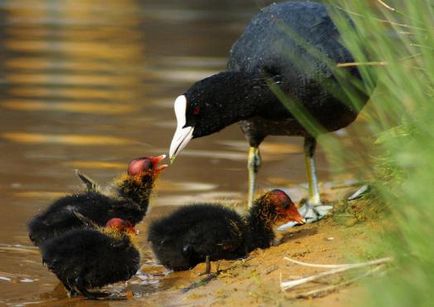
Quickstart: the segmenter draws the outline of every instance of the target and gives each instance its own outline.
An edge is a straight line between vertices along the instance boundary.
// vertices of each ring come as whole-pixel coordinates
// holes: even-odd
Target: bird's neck
[[[240,119],[247,119],[254,116],[263,114],[269,104],[275,102],[277,99],[269,86],[274,83],[274,80],[263,75],[241,72],[226,72],[226,74],[232,75],[233,80],[232,82],[234,90],[228,98],[228,104],[233,107]]]
[[[118,192],[119,196],[133,201],[136,203],[145,211],[147,210],[150,195],[153,187],[154,181],[150,175],[145,177],[136,178],[132,176],[125,175],[119,179],[118,185]]]
[[[262,206],[261,204],[255,203],[249,211],[249,215],[247,217],[247,222],[249,231],[248,238],[248,249],[249,251],[253,250],[257,248],[266,248],[270,246],[275,236],[273,229],[273,214],[267,206]]]
[[[224,127],[236,122],[258,116],[267,117],[271,104],[280,103],[278,99],[270,88],[272,84],[278,84],[281,82],[275,77],[268,77],[264,74],[242,72],[226,71],[214,75],[198,82],[186,93],[188,100],[193,101],[200,101],[210,109],[208,112],[218,114],[219,126]]]

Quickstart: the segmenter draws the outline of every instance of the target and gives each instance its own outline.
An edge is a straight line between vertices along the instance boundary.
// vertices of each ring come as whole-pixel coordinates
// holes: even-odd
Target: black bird
[[[304,149],[309,189],[309,198],[306,206],[301,209],[303,215],[309,221],[318,220],[332,208],[321,204],[314,156],[317,136],[322,133],[341,129],[353,121],[369,97],[350,83],[345,89],[338,84],[336,77],[336,70],[326,63],[341,63],[354,62],[350,53],[340,42],[340,36],[335,25],[329,16],[325,5],[311,2],[286,2],[269,5],[253,18],[241,36],[233,45],[230,54],[227,71],[216,74],[195,83],[182,95],[175,100],[174,107],[177,120],[177,128],[170,146],[170,157],[172,161],[191,139],[212,134],[238,121],[250,147],[248,157],[249,185],[248,204],[252,204],[254,194],[256,174],[261,164],[259,145],[269,135],[304,136]],[[282,93],[293,103],[293,107],[310,119],[301,123],[293,110],[289,111],[277,96],[276,92]],[[360,95],[361,103],[357,106],[350,104],[345,91]],[[358,80],[360,76],[356,68],[341,68],[353,80]],[[321,59],[315,54],[319,51],[328,61]],[[316,129],[311,127],[313,123],[317,124]]]
[[[292,221],[304,224],[304,220],[298,212],[296,207],[287,194],[277,189],[269,192],[257,199],[246,217],[242,217],[233,210],[217,204],[194,204],[180,208],[168,216],[154,222],[150,224],[148,240],[158,261],[167,268],[176,271],[190,269],[199,263],[207,260],[236,259],[244,257],[251,251],[257,248],[266,248],[271,245],[274,238],[273,227]]]
[[[73,228],[77,228],[96,225],[103,226],[112,218],[118,217],[128,221],[134,225],[142,220],[147,211],[150,196],[155,179],[159,172],[168,165],[163,165],[159,166],[158,163],[166,157],[164,155],[156,157],[145,157],[132,160],[129,164],[127,174],[120,177],[116,182],[116,194],[114,197],[105,195],[95,190],[88,187],[88,191],[82,193],[66,196],[57,200],[41,213],[32,218],[28,225],[30,239],[36,246],[40,245],[43,241],[61,234]]]
[[[113,283],[130,279],[138,270],[140,266],[140,253],[134,242],[136,231],[130,222],[117,218],[113,218],[108,221],[105,228],[83,228],[70,230],[61,235],[43,242],[40,247],[44,264],[57,276],[71,295],[81,294],[90,299],[109,296],[109,293],[95,292],[90,292],[89,289],[98,288]]]

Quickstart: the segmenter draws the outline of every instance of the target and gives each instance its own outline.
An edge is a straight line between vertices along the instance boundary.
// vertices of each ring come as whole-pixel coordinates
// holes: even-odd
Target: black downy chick
[[[44,242],[40,246],[43,262],[60,280],[71,295],[81,294],[90,299],[95,299],[108,296],[108,293],[98,292],[90,292],[89,289],[97,288],[117,282],[129,280],[136,273],[140,266],[140,253],[134,242],[136,231],[130,222],[117,218],[113,218],[108,221],[105,228],[87,228],[73,229],[59,236]]]
[[[246,217],[241,216],[233,210],[217,204],[196,204],[183,207],[177,210],[168,216],[154,222],[150,225],[148,240],[151,244],[154,253],[159,262],[167,268],[177,271],[193,268],[197,264],[206,260],[235,259],[245,257],[249,252],[257,248],[265,248],[270,247],[274,238],[273,228],[290,221],[304,223],[304,219],[299,213],[296,207],[287,194],[276,188],[257,199]]]
[[[165,155],[154,157],[145,157],[132,160],[129,164],[127,174],[120,177],[116,182],[116,195],[112,197],[103,194],[93,189],[88,188],[88,191],[77,194],[65,196],[57,200],[41,213],[32,218],[28,225],[30,239],[35,245],[39,246],[43,241],[59,235],[71,229],[94,225],[103,226],[112,218],[118,217],[128,221],[134,225],[142,220],[146,214],[148,207],[149,199],[155,180],[158,175],[167,165],[158,165],[165,157]]]

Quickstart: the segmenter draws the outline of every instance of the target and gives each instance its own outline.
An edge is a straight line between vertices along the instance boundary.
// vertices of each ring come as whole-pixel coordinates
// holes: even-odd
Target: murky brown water
[[[107,182],[125,169],[130,159],[147,154],[166,153],[176,124],[172,110],[173,99],[193,82],[224,68],[229,48],[250,18],[266,1],[239,0],[223,1],[150,1],[116,0],[104,1],[66,0],[0,1],[0,195],[0,303],[15,305],[35,303],[69,305],[64,292],[56,288],[57,280],[41,263],[38,251],[30,247],[25,224],[30,217],[58,196],[78,191],[81,187],[72,169],[78,168],[101,183]],[[160,214],[165,206],[173,206],[197,199],[245,199],[247,173],[245,169],[247,145],[236,124],[219,134],[193,141],[172,166],[160,178],[157,195],[153,200],[151,217]],[[261,146],[264,163],[258,179],[261,188],[305,182],[301,138],[270,138]],[[149,281],[134,286],[139,295],[155,291],[161,286]],[[328,167],[320,156],[320,176],[323,181],[328,178]],[[140,225],[143,232],[147,225]]]

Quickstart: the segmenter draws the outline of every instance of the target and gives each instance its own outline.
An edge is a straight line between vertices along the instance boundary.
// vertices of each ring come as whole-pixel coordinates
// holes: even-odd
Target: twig
[[[380,265],[360,275],[345,281],[337,284],[315,289],[301,293],[296,294],[293,298],[308,298],[321,296],[335,291],[340,288],[347,286],[355,282],[356,281],[366,277],[373,274],[383,268],[384,268],[384,265]]]
[[[289,258],[290,257],[284,257],[284,259],[299,265],[311,267],[322,268],[336,268],[347,267],[352,266],[350,267],[358,266],[356,267],[373,265],[387,262],[391,262],[393,259],[390,257],[386,257],[366,262],[350,264],[316,264],[304,262]]]
[[[375,18],[373,19],[379,22],[384,23],[386,23],[395,26],[417,30],[427,32],[428,30],[424,28],[400,23],[389,20],[379,18]],[[347,13],[347,14],[359,17],[365,18],[367,17],[359,13],[352,11],[349,10],[337,5],[334,5],[334,7]]]
[[[391,257],[387,257],[365,262],[352,264],[340,265],[331,270],[317,274],[302,278],[294,280],[281,282],[281,288],[284,290],[290,289],[309,282],[316,280],[325,276],[332,275],[350,270],[367,266],[375,265],[389,262],[393,261]],[[319,266],[316,264],[312,264],[304,263],[301,265],[310,266]],[[285,257],[286,260],[289,260],[295,263],[299,261],[294,262],[292,259]],[[296,263],[299,264],[301,263]]]
[[[181,290],[182,293],[185,293],[193,289],[206,285],[211,281],[216,278],[220,273],[221,272],[217,272],[213,273],[210,273],[209,275],[202,279],[198,281],[196,281],[192,283],[187,287],[182,289]]]
[[[381,0],[377,0],[377,2],[378,2],[383,6],[392,11],[396,11],[396,9],[390,6]]]
[[[372,61],[370,62],[356,62],[338,63],[337,62],[336,67],[340,68],[358,66],[384,66],[388,65],[388,63],[384,61]]]
[[[367,183],[366,181],[355,181],[357,182],[349,183],[337,184],[330,187],[330,189],[334,190],[335,189],[343,189],[347,188],[358,187],[363,185]]]
[[[303,266],[319,268],[334,268],[349,267],[347,266],[351,264],[318,264],[308,263],[300,261],[286,257],[284,257],[284,259],[296,264]]]
[[[350,201],[358,199],[364,196],[364,194],[370,190],[370,186],[366,184],[366,185],[361,186],[358,190],[353,193],[348,197],[347,198],[348,201]]]

